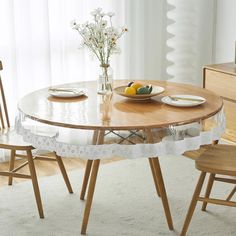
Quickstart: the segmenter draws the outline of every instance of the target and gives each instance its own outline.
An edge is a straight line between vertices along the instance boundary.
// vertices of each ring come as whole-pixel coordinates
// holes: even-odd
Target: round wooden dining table
[[[23,97],[18,104],[18,108],[20,115],[32,120],[52,126],[80,130],[89,130],[93,132],[92,145],[84,146],[73,146],[66,148],[59,144],[49,148],[61,155],[65,154],[68,149],[68,156],[78,156],[89,153],[81,192],[81,199],[84,199],[88,182],[89,184],[87,198],[81,230],[81,234],[85,234],[89,218],[100,161],[103,154],[107,157],[120,156],[123,154],[127,158],[133,154],[133,158],[142,156],[148,159],[153,177],[154,183],[157,193],[161,200],[163,205],[169,230],[173,230],[173,224],[166,191],[158,157],[159,153],[158,144],[162,142],[160,138],[156,141],[154,133],[158,133],[164,129],[168,130],[172,127],[177,127],[196,122],[201,124],[207,119],[217,114],[221,111],[223,104],[222,99],[211,91],[194,86],[163,81],[139,81],[144,84],[152,84],[152,86],[160,86],[164,88],[164,92],[147,100],[135,100],[127,98],[115,93],[112,94],[100,95],[96,93],[96,81],[73,83],[53,87],[74,88],[82,88],[86,91],[84,96],[67,98],[50,96],[48,88],[37,90]],[[140,132],[144,134],[144,144],[125,145],[123,144],[104,144],[104,138],[107,132],[122,131],[131,132]],[[168,105],[161,102],[161,97],[172,95],[177,95],[184,94],[200,96],[206,99],[206,103],[193,107],[177,107]],[[114,86],[115,87],[128,84],[128,80],[116,80]],[[31,143],[37,148],[41,148],[40,143]],[[204,144],[203,139],[199,134],[200,140],[199,145]],[[139,150],[133,153],[130,150],[135,147]],[[209,137],[208,142],[213,141],[214,137]],[[162,148],[162,153],[167,149]]]

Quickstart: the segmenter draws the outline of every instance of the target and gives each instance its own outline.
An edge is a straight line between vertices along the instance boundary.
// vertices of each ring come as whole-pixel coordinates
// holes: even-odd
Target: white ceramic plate
[[[173,106],[182,107],[192,107],[200,105],[206,102],[206,99],[202,97],[193,95],[171,95],[171,97],[170,96],[166,96],[162,98],[162,102],[169,105]],[[174,98],[175,99],[170,99],[172,98],[170,97]]]
[[[158,86],[154,86],[152,85],[153,87],[152,92],[149,94],[143,94],[129,95],[124,93],[125,89],[128,86],[123,86],[117,87],[114,89],[114,93],[115,92],[120,95],[130,99],[137,100],[144,100],[149,99],[154,96],[155,96],[164,92],[166,90],[162,87]]]
[[[64,87],[66,88],[59,87],[61,88],[57,87],[59,88],[50,88],[48,91],[51,96],[65,98],[78,97],[84,95],[85,95],[86,92],[84,88],[74,88]]]

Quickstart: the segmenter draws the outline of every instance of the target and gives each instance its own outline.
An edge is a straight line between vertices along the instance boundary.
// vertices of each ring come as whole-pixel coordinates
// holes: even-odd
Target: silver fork
[[[69,92],[76,93],[76,91],[72,89],[67,89],[53,88],[49,88],[49,91],[56,92]]]
[[[168,96],[172,101],[180,101],[178,100],[189,101],[202,102],[205,101],[201,99],[189,98],[178,97]]]

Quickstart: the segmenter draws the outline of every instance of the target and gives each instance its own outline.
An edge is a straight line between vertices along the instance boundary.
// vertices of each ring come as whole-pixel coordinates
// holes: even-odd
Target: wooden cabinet
[[[203,85],[205,88],[214,92],[221,96],[224,100],[224,108],[226,115],[226,131],[223,137],[224,138],[230,141],[236,142],[236,64],[232,62],[233,63],[226,63],[220,64],[208,65],[203,68]]]

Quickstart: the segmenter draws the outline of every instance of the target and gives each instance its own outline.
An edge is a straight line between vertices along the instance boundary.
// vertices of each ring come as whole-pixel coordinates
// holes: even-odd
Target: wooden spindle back
[[[8,128],[10,127],[10,125],[8,113],[6,102],[4,91],[2,83],[1,74],[0,77],[0,119],[1,129]],[[0,60],[0,71],[4,70],[3,69],[2,63]]]

